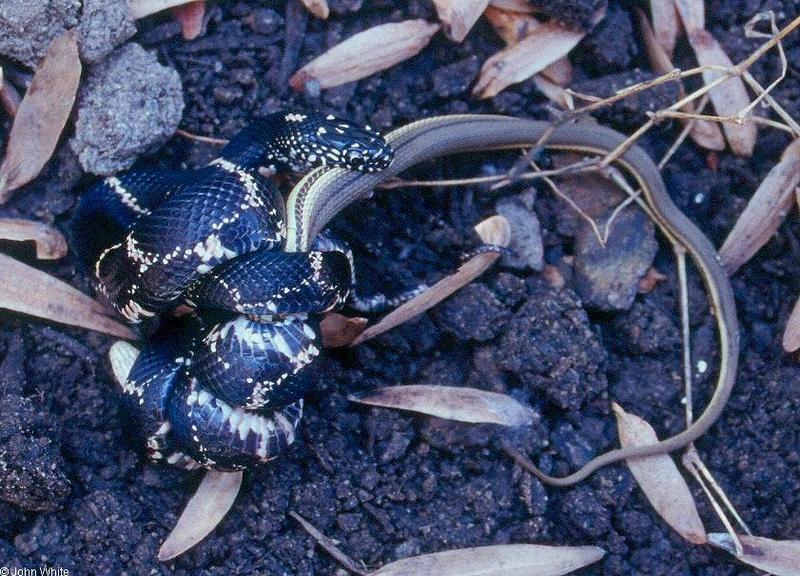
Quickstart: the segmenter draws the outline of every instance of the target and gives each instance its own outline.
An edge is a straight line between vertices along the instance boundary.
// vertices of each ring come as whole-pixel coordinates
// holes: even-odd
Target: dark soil
[[[561,475],[616,444],[610,398],[652,423],[663,438],[683,427],[680,343],[675,278],[669,250],[663,247],[655,264],[668,278],[622,314],[586,311],[571,289],[555,290],[539,275],[495,268],[472,287],[420,319],[353,350],[327,353],[297,442],[284,457],[248,475],[232,512],[207,540],[176,561],[161,565],[155,555],[201,476],[145,462],[129,444],[121,427],[118,396],[105,355],[113,339],[4,313],[0,319],[0,448],[14,470],[0,478],[0,566],[60,566],[79,574],[336,574],[339,567],[287,514],[294,510],[340,544],[345,553],[371,566],[426,552],[500,543],[594,544],[608,551],[604,560],[581,574],[724,575],[756,573],[708,547],[690,546],[656,516],[624,466],[607,467],[573,489],[550,489],[523,473],[498,447],[508,440],[545,468]],[[184,130],[228,138],[255,116],[284,107],[317,108],[386,129],[426,116],[467,111],[547,118],[549,106],[530,81],[517,85],[489,101],[476,101],[468,92],[481,63],[502,45],[487,24],[480,22],[461,45],[439,36],[417,57],[372,78],[309,96],[288,90],[286,79],[301,63],[367,26],[410,18],[436,19],[430,2],[334,0],[331,19],[324,23],[285,3],[221,2],[212,11],[206,35],[192,42],[182,41],[175,23],[166,18],[147,24],[135,38],[181,74],[185,95]],[[720,423],[697,444],[701,454],[754,533],[781,540],[800,536],[800,366],[779,347],[785,320],[800,291],[800,228],[793,214],[763,251],[733,278],[743,339],[739,381]],[[337,220],[334,227],[355,245],[364,290],[399,288],[437,279],[472,241],[470,226],[491,213],[497,197],[476,188],[382,192]],[[763,130],[753,159],[708,153],[686,143],[667,167],[665,177],[676,203],[719,245],[751,194],[788,143],[784,135]],[[512,433],[489,426],[469,426],[349,403],[346,393],[408,383],[466,385],[506,392],[531,405],[541,418],[534,427]],[[613,2],[606,21],[572,53],[577,82],[611,83],[648,65],[633,31],[631,6]],[[70,166],[54,162],[45,175],[0,212],[64,224],[78,194]],[[742,26],[753,14],[771,7],[785,23],[798,15],[797,3],[772,0],[707,1],[709,28],[736,61],[751,51],[755,41],[743,39]],[[693,282],[693,350],[712,367],[697,379],[697,410],[707,400],[713,380],[714,336],[698,283]],[[564,210],[542,190],[535,207],[544,229],[546,263],[560,265],[573,247],[557,226]],[[215,149],[175,137],[157,156],[142,159],[141,166],[193,167],[213,156]],[[786,39],[792,70],[773,95],[796,118],[800,118],[800,80],[796,67],[800,34]],[[470,156],[424,169],[426,178],[497,170],[497,160]],[[73,258],[36,265],[88,292],[87,283]],[[641,141],[657,157],[667,149],[679,127],[665,123]],[[642,118],[628,105],[601,115],[604,121],[625,132]],[[777,57],[757,62],[752,73],[766,85],[780,68]],[[699,489],[693,489],[705,523],[712,532],[723,530]],[[1,248],[31,262],[32,250],[8,245]],[[686,46],[679,46],[679,65],[690,64]],[[4,140],[10,122],[3,118],[0,133]]]

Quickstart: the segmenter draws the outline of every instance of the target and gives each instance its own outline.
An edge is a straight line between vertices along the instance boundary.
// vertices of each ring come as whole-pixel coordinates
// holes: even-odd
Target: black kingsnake
[[[322,234],[309,252],[282,252],[285,236],[285,202],[276,188],[258,168],[304,170],[323,164],[367,172],[381,170],[392,162],[392,150],[378,134],[328,115],[278,112],[253,122],[234,137],[215,160],[201,169],[176,171],[131,171],[104,179],[83,194],[72,221],[72,237],[80,257],[91,267],[97,292],[133,324],[159,316],[187,303],[200,313],[179,319],[144,346],[123,387],[124,410],[133,422],[133,429],[150,457],[190,469],[199,466],[227,470],[239,469],[274,458],[292,441],[302,414],[302,397],[310,386],[306,368],[318,354],[321,346],[318,315],[344,304],[352,285],[351,256],[339,245]]]

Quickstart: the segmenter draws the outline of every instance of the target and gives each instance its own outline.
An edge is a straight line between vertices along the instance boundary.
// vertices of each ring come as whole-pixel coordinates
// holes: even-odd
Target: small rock
[[[482,342],[492,339],[500,333],[511,315],[503,306],[494,294],[484,284],[470,284],[460,290],[441,305],[436,314],[436,318],[442,330],[461,340],[471,340]]]
[[[521,270],[528,268],[537,271],[543,270],[544,262],[544,250],[540,222],[533,209],[535,194],[531,189],[521,194],[501,199],[497,204],[497,212],[508,220],[512,232],[509,247],[514,253],[513,255],[504,255],[501,262],[508,267]]]
[[[576,51],[576,62],[591,70],[595,75],[624,70],[629,66],[631,61],[638,53],[638,48],[629,13],[616,5],[611,3],[606,12],[605,17],[581,43],[581,49]]]
[[[575,256],[575,287],[586,306],[606,311],[625,310],[631,306],[637,293],[638,282],[652,264],[658,248],[653,224],[645,214],[637,208],[631,207],[617,214],[605,246],[601,245],[595,233],[588,224],[584,224],[576,237]]]
[[[106,59],[93,67],[79,93],[75,135],[70,143],[85,170],[97,174],[110,174],[130,167],[140,154],[157,149],[172,135],[177,127],[184,107],[180,79],[176,71],[159,64],[155,56],[134,43],[129,43],[116,50]]]
[[[474,81],[480,68],[480,63],[476,54],[465,59],[439,68],[433,74],[433,89],[437,96],[441,98],[451,98],[465,93]]]
[[[574,429],[571,424],[565,423],[561,423],[552,434],[551,438],[553,449],[569,463],[571,469],[575,469],[579,468],[588,462],[595,454],[593,449],[589,442]]]
[[[130,15],[127,0],[83,0],[83,6],[79,28],[80,53],[83,60],[88,63],[94,63],[98,62],[110,54],[116,46],[121,44],[133,36],[137,30],[134,22]]]
[[[269,35],[278,31],[283,25],[283,19],[276,11],[266,8],[256,8],[247,18],[247,22],[254,33],[265,35]]]
[[[587,31],[593,27],[604,14],[608,4],[608,0],[528,0],[530,4],[537,10],[554,19],[559,21],[572,28]]]
[[[647,298],[644,302],[634,302],[632,307],[626,313],[616,316],[613,320],[613,330],[610,335],[617,349],[623,354],[629,355],[665,353],[672,351],[681,341],[680,332],[673,315],[657,305]]]
[[[0,498],[25,510],[44,512],[55,510],[63,502],[70,492],[69,483],[63,471],[65,464],[54,444],[47,438],[35,438],[18,434],[0,445]]]
[[[43,56],[53,40],[67,30],[78,25],[78,17],[81,7],[81,0],[1,0],[0,5],[0,54],[10,57],[28,66],[35,66]]]
[[[343,531],[347,533],[357,531],[363,522],[363,515],[358,513],[345,513],[337,515],[337,526]]]
[[[567,492],[562,501],[562,517],[586,536],[596,539],[607,533],[611,528],[611,512],[605,508],[591,489],[583,484]]]

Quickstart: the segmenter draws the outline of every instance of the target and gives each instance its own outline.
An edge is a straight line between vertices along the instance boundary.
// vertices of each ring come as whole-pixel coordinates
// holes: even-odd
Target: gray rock
[[[470,284],[457,292],[440,306],[436,313],[436,318],[442,330],[461,340],[482,342],[492,339],[500,333],[511,315],[493,293],[484,284]]]
[[[575,288],[586,306],[605,311],[626,310],[633,304],[639,281],[651,265],[655,256],[658,246],[654,233],[654,225],[642,211],[637,208],[630,207],[618,214],[613,224],[605,246],[600,244],[595,234],[588,225],[584,225],[576,238],[575,256]]]
[[[538,271],[542,270],[544,265],[543,255],[544,251],[541,232],[541,226],[537,216],[533,210],[535,194],[531,189],[518,195],[504,198],[497,202],[497,212],[509,221],[512,233],[509,247],[515,255],[504,255],[502,261],[505,266],[522,270],[528,268]]]
[[[127,0],[83,0],[83,7],[79,29],[79,37],[80,53],[83,60],[88,63],[94,63],[98,62],[110,54],[114,48],[133,36],[137,30],[128,8]]]
[[[0,5],[0,54],[10,57],[28,66],[34,66],[42,57],[52,41],[66,30],[77,26],[81,4],[80,0],[1,0]]]
[[[79,93],[77,118],[74,137],[70,143],[84,169],[89,172],[105,175],[129,168],[140,154],[157,149],[173,134],[179,123],[184,106],[180,78],[176,71],[159,64],[155,56],[134,43],[129,43],[116,50],[106,59],[93,67]]]

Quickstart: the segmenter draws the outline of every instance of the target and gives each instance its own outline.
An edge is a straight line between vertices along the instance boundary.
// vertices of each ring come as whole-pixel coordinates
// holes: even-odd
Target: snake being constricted
[[[329,221],[351,203],[369,196],[380,183],[421,162],[450,154],[471,151],[524,148],[539,145],[546,150],[575,152],[589,156],[603,156],[623,142],[625,137],[614,131],[600,126],[562,125],[555,128],[545,122],[500,116],[454,115],[420,120],[387,134],[386,141],[395,155],[391,163],[373,171],[353,171],[344,166],[325,166],[314,169],[295,186],[286,203],[286,237],[275,243],[288,253],[304,254],[313,249],[319,235]],[[536,476],[549,484],[570,485],[583,479],[602,466],[624,459],[674,451],[696,440],[718,419],[728,399],[735,380],[739,346],[736,312],[729,282],[709,241],[672,203],[658,170],[644,151],[633,145],[615,161],[640,190],[660,231],[690,255],[707,290],[718,330],[720,366],[714,394],[700,417],[681,433],[653,445],[615,449],[594,458],[577,471],[563,478],[551,477],[536,469]],[[220,466],[206,449],[205,461],[190,440],[194,430],[175,432],[185,424],[172,423],[169,432],[173,444],[170,458],[178,463],[195,462],[208,466]],[[281,447],[287,444],[299,419],[299,409],[287,415],[287,407],[298,406],[297,402],[272,412],[249,412],[244,408],[228,408],[239,419],[258,414],[283,432]],[[173,391],[158,400],[163,404],[194,401],[193,406],[218,402],[210,392],[198,392],[197,384],[192,384],[186,399]],[[231,442],[229,437],[242,428],[231,425],[230,416],[226,416],[228,445],[217,447],[214,456],[233,454],[245,441],[240,434],[238,442]],[[145,350],[135,365],[127,385],[129,389],[141,363],[166,347],[154,346]],[[147,372],[167,371],[165,362],[153,362],[161,367]],[[171,371],[191,371],[184,366]],[[379,156],[387,158],[388,150]],[[241,409],[246,416],[234,412]],[[174,338],[169,344],[177,346]]]

